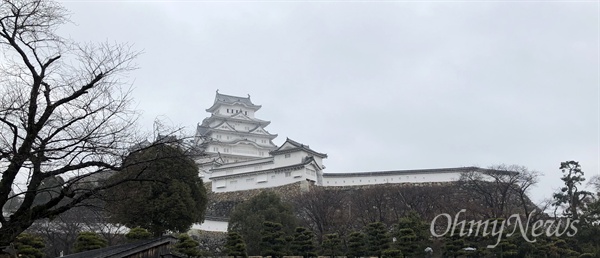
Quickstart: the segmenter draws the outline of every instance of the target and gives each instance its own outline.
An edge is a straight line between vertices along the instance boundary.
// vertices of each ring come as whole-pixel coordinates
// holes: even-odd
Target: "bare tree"
[[[475,171],[462,173],[459,183],[462,189],[472,194],[474,198],[479,199],[486,207],[481,210],[483,215],[489,218],[497,218],[506,217],[515,211],[524,214],[528,214],[536,207],[531,202],[527,195],[530,188],[538,182],[539,173],[517,165],[499,165],[483,171]]]
[[[130,108],[130,88],[126,85],[125,74],[135,68],[134,60],[139,53],[132,50],[129,44],[79,44],[63,38],[55,33],[57,27],[67,22],[68,13],[60,4],[51,1],[33,0],[0,0],[0,48],[3,56],[0,63],[0,208],[13,198],[22,198],[22,203],[16,211],[0,216],[0,247],[8,245],[19,234],[29,227],[35,220],[54,217],[78,205],[104,188],[108,188],[117,184],[81,188],[79,182],[85,178],[109,170],[120,170],[121,161],[131,145],[140,141],[134,137],[137,113]],[[65,181],[48,188],[43,184],[44,180],[53,177],[60,177]],[[33,202],[44,192],[51,192],[43,202]],[[11,190],[15,190],[15,195],[10,196]]]
[[[351,212],[348,199],[347,192],[341,189],[325,189],[321,187],[314,187],[309,191],[297,196],[293,201],[298,216],[304,223],[309,228],[317,235],[317,239],[321,242],[324,234],[343,231],[344,226],[349,226],[351,221]]]

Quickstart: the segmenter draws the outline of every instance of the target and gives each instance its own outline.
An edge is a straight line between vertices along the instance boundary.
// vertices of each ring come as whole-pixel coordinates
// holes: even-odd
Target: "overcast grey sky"
[[[234,2],[66,1],[65,5],[73,14],[71,18],[77,24],[64,26],[63,33],[81,41],[103,41],[130,42],[146,53],[138,59],[140,69],[131,74],[135,89],[134,96],[139,109],[143,110],[142,126],[151,129],[153,120],[158,116],[167,117],[172,125],[186,126],[190,133],[208,114],[204,110],[212,105],[217,88],[224,94],[244,96],[250,94],[254,103],[263,106],[256,117],[272,121],[267,130],[280,135],[274,143],[280,144],[288,137],[329,155],[326,172],[347,172],[472,166],[486,167],[502,163],[523,165],[546,174],[532,195],[537,200],[550,196],[561,184],[559,166],[561,161],[578,160],[589,177],[599,173],[599,9],[597,1],[581,2],[361,2],[238,1]]]

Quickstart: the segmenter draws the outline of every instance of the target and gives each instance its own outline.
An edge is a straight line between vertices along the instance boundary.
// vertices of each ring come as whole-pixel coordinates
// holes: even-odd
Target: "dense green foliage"
[[[248,257],[246,249],[246,245],[241,235],[236,232],[229,232],[227,236],[226,242],[225,247],[224,245],[226,255],[231,256],[235,257],[233,258],[240,257]]]
[[[324,235],[324,237],[322,245],[322,255],[333,257],[341,255],[342,253],[341,249],[342,245],[342,240],[337,233],[331,233],[333,234],[328,234]]]
[[[290,249],[292,254],[300,255],[306,258],[308,257],[312,257],[316,256],[314,238],[313,232],[303,227],[297,227],[294,234],[293,239],[290,245]]]
[[[124,183],[112,189],[108,194],[108,210],[112,212],[114,222],[123,224],[131,228],[140,227],[147,229],[155,236],[159,236],[168,230],[179,232],[187,231],[194,223],[203,221],[207,200],[207,193],[202,181],[198,175],[198,168],[194,161],[185,155],[181,149],[167,144],[157,144],[149,148],[139,151],[126,158],[127,169],[115,174],[109,181],[119,181],[125,178],[135,180]]]
[[[179,234],[177,242],[174,247],[174,251],[177,253],[185,255],[186,257],[193,258],[199,257],[203,256],[199,248],[199,243],[186,234]]]
[[[264,224],[267,221],[282,225],[282,230],[285,236],[292,236],[296,225],[296,220],[290,206],[282,202],[278,195],[272,192],[264,191],[247,201],[236,206],[230,217],[228,231],[238,232],[242,237],[247,246],[248,255],[258,255],[262,254],[260,246]]]
[[[31,234],[23,233],[17,237],[13,243],[18,257],[27,258],[40,258],[44,257],[43,249],[45,248],[45,244],[42,238]]]
[[[108,242],[99,235],[93,232],[81,232],[78,236],[74,245],[74,250],[76,253],[81,252],[97,249],[106,247]]]
[[[384,250],[382,253],[382,257],[385,258],[403,258],[404,256],[401,250],[395,249],[387,249],[389,250]],[[409,257],[411,256],[406,256]]]
[[[144,240],[152,238],[152,233],[145,229],[140,227],[137,227],[130,229],[130,231],[124,236],[130,241]]]
[[[403,255],[410,257],[421,254],[424,249],[431,244],[429,240],[429,236],[430,234],[428,225],[415,213],[411,211],[407,216],[400,218],[398,222],[394,227],[392,235],[396,241],[393,244],[393,248],[396,249],[401,250]]]
[[[564,207],[563,214],[574,219],[578,219],[585,200],[587,197],[592,195],[592,193],[588,191],[582,190],[580,188],[582,184],[585,180],[584,173],[581,169],[581,167],[577,161],[567,161],[566,162],[562,162],[559,169],[562,171],[563,175],[561,179],[565,185],[559,191],[553,195],[555,202],[552,204],[555,206]]]
[[[285,233],[281,224],[268,221],[263,222],[263,228],[261,232],[262,236],[260,241],[261,253],[262,256],[272,256],[273,258],[282,257],[286,254],[287,241],[286,240]]]
[[[355,258],[364,256],[366,252],[366,237],[364,233],[360,232],[353,232],[349,234],[347,245],[348,245],[348,249],[347,256],[352,257],[350,258]]]
[[[367,237],[367,250],[369,255],[373,256],[382,257],[382,251],[390,248],[391,238],[386,225],[381,222],[375,222],[367,225],[365,230]]]

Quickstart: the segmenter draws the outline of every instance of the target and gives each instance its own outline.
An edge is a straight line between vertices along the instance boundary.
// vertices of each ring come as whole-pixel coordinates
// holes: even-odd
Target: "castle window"
[[[291,176],[291,172],[285,172],[285,177],[290,177]]]
[[[247,111],[245,111],[245,115],[247,115]]]
[[[285,158],[290,158],[291,156],[291,154],[285,154]]]
[[[260,156],[264,156],[264,152],[262,151],[260,151],[259,154]]]
[[[230,181],[230,184],[236,184],[237,182],[237,180],[234,180]]]
[[[218,147],[213,147],[213,151],[218,152]]]

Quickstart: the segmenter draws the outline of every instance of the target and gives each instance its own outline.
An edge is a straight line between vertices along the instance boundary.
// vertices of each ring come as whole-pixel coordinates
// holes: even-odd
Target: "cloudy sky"
[[[549,197],[561,184],[559,166],[561,161],[579,160],[588,176],[599,174],[599,8],[597,2],[454,2],[278,1],[192,2],[140,1],[64,1],[64,5],[72,12],[72,24],[63,27],[62,33],[80,41],[130,42],[145,53],[138,59],[139,69],[131,74],[137,108],[143,111],[140,125],[151,130],[154,118],[160,117],[173,126],[185,126],[189,132],[208,115],[204,110],[212,105],[217,88],[220,93],[244,96],[250,93],[253,103],[263,105],[256,117],[273,122],[267,130],[280,136],[274,142],[279,145],[288,137],[329,155],[326,172],[347,172],[474,166],[486,167],[503,163],[522,165],[546,174],[532,194],[536,201]]]

